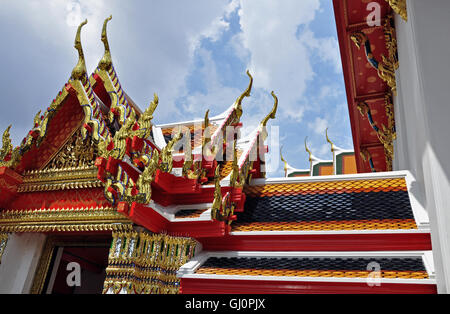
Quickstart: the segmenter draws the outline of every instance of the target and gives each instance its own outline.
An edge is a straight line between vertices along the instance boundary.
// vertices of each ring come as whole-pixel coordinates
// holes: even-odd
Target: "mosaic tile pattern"
[[[365,220],[357,221],[359,220],[347,221],[321,221],[299,222],[257,222],[253,223],[249,222],[236,222],[233,226],[233,232],[260,231],[322,231],[345,230],[397,230],[402,229],[406,230],[411,229],[417,229],[417,225],[413,219],[398,219],[396,220]]]
[[[383,258],[376,257],[372,258],[363,258],[341,257],[337,258],[317,257],[279,258],[272,257],[268,258],[240,257],[210,257],[195,273],[200,274],[232,275],[271,276],[315,277],[352,277],[365,278],[373,271],[378,271],[381,278],[427,279],[428,276],[421,257]]]
[[[181,210],[174,214],[176,219],[197,218],[200,217],[201,214],[207,210],[208,209],[201,209],[199,210],[195,209],[193,210]]]
[[[257,197],[268,196],[278,196],[304,194],[324,194],[337,193],[335,194],[351,193],[370,192],[407,191],[406,182],[404,178],[394,178],[392,179],[362,180],[311,182],[293,183],[271,184],[251,186],[246,186],[245,193],[249,196]]]
[[[199,128],[198,130],[194,128],[194,124],[189,126],[184,126],[188,128],[189,128],[191,136],[191,146],[193,147],[197,147],[201,145],[202,143],[204,130],[203,125],[201,129]],[[167,142],[168,142],[172,139],[173,129],[175,128],[165,128],[161,130],[166,141]],[[211,124],[209,125],[211,136],[212,136],[214,132],[218,129],[218,125]],[[194,136],[197,134],[194,132],[198,132],[199,134],[198,136]]]
[[[237,213],[238,219],[232,225],[232,231],[318,231],[341,230],[383,230],[406,229],[417,229],[407,190],[405,179],[401,178],[397,179],[360,180],[271,184],[255,186],[245,186],[247,197],[243,213]]]

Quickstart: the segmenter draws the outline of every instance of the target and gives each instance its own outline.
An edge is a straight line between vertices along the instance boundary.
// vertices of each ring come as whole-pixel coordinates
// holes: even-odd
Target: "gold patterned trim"
[[[270,276],[303,277],[324,277],[328,278],[332,277],[337,278],[369,278],[371,271],[347,270],[305,270],[279,269],[265,269],[237,268],[201,267],[194,273],[198,274],[219,275],[255,276]],[[379,271],[380,277],[381,278],[429,279],[427,271],[392,270],[394,271]]]
[[[404,21],[408,21],[407,10],[406,4],[406,0],[386,0],[394,11],[396,13],[401,16]]]
[[[0,265],[1,263],[2,257],[7,244],[8,238],[8,234],[6,233],[0,233]]]
[[[76,232],[99,231],[119,231],[131,229],[132,223],[128,218],[118,213],[114,208],[101,208],[65,209],[54,209],[32,210],[22,211],[24,210],[11,210],[0,212],[0,232]]]
[[[113,239],[110,250],[103,293],[112,293],[116,294],[120,292],[144,294],[175,294],[179,293],[180,281],[176,276],[177,270],[194,256],[195,250],[198,243],[192,238],[171,236],[164,234],[154,234],[143,231],[138,232],[134,231],[130,232],[121,232],[113,233]]]
[[[90,188],[102,187],[103,183],[97,179],[97,168],[85,166],[87,167],[56,169],[30,171],[25,173],[22,184],[18,188],[18,192],[33,192],[38,191],[61,190],[67,189]]]

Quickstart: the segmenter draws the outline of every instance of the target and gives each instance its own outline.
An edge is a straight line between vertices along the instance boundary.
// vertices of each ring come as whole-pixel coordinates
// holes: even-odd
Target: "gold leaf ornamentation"
[[[397,14],[401,16],[404,21],[408,21],[407,10],[406,4],[406,0],[386,0],[392,8]]]

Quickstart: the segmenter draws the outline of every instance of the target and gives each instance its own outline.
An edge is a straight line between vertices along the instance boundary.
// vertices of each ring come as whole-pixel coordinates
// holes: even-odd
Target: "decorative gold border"
[[[113,208],[101,208],[62,209],[26,210],[27,211],[15,210],[8,210],[0,213],[0,232],[68,232],[103,231],[124,231],[132,229],[132,221],[120,214]]]
[[[77,168],[70,168],[46,170],[31,171],[24,174],[23,183],[19,185],[18,192],[27,192],[44,191],[55,190],[102,187],[103,183],[97,178],[98,169],[94,167],[81,167]]]
[[[63,246],[72,246],[70,247],[78,246],[89,247],[104,246],[106,243],[106,238],[104,242],[97,239],[88,238],[81,236],[65,236],[52,235],[48,236],[40,257],[36,271],[33,279],[32,286],[29,293],[32,294],[41,294],[44,286],[54,252],[56,247]]]
[[[1,263],[2,257],[4,252],[7,245],[8,238],[8,234],[6,233],[0,233],[0,265]]]
[[[406,0],[386,0],[394,11],[396,13],[401,16],[404,21],[407,22],[408,20],[407,9]]]
[[[66,145],[73,137],[77,131],[79,131],[83,124],[83,119],[81,119],[81,120],[79,123],[70,134],[64,141],[60,146],[48,159],[39,169],[39,171],[41,171],[52,161],[54,157],[60,153],[61,151]]]

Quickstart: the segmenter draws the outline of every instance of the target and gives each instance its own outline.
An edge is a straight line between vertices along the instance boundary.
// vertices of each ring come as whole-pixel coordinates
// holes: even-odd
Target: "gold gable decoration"
[[[44,170],[51,170],[72,168],[93,167],[95,166],[95,160],[97,156],[97,150],[91,142],[89,135],[84,141],[81,134],[81,129],[78,129],[66,143],[59,151],[49,162],[44,168]]]
[[[97,169],[95,166],[95,160],[97,156],[97,149],[92,143],[90,137],[82,139],[81,129],[77,129],[74,133],[55,155],[49,161],[42,169],[26,171],[23,175],[23,181],[18,188],[18,192],[26,192],[47,191],[71,189],[93,188],[102,187],[103,183],[97,178]]]

